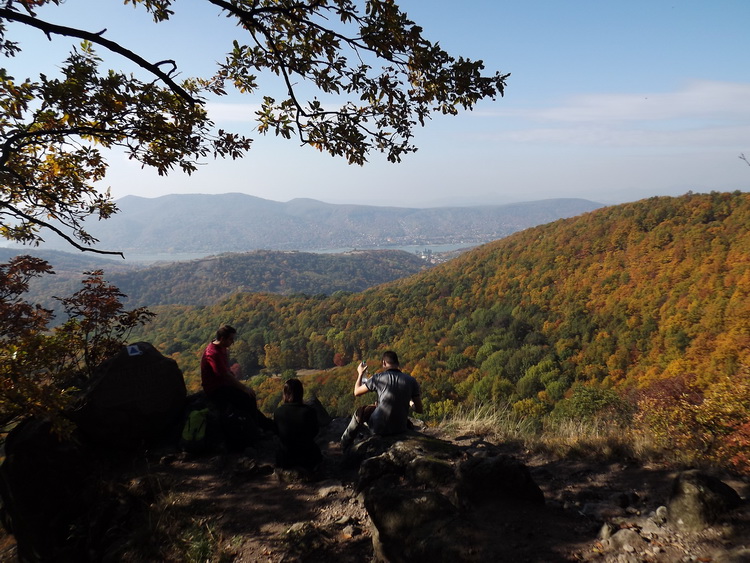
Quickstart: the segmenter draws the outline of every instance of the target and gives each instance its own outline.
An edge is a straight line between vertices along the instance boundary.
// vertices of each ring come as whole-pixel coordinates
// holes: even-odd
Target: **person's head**
[[[236,329],[228,325],[223,325],[216,331],[216,337],[215,341],[219,343],[222,346],[227,348],[233,344],[237,333]]]
[[[283,390],[283,399],[285,403],[301,403],[303,399],[303,386],[300,380],[294,378],[290,378],[284,383]]]
[[[387,351],[383,353],[382,360],[383,366],[387,368],[399,368],[399,360],[396,352],[392,351]]]

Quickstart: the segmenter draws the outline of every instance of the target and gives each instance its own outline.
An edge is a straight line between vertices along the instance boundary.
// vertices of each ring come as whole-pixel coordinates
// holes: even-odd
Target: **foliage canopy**
[[[422,30],[391,0],[204,0],[205,4],[237,23],[236,36],[226,38],[226,57],[213,74],[177,81],[177,63],[173,60],[154,62],[127,46],[108,39],[106,31],[94,32],[56,24],[48,19],[66,8],[61,0],[6,0],[0,9],[0,53],[9,58],[22,50],[12,36],[18,25],[37,29],[49,36],[64,36],[83,41],[65,60],[58,79],[40,75],[38,80],[17,80],[0,68],[0,235],[12,241],[39,244],[43,228],[51,229],[81,250],[91,250],[97,241],[84,230],[82,220],[92,215],[104,220],[117,210],[109,194],[96,188],[108,170],[102,149],[121,149],[131,158],[165,175],[176,168],[189,174],[196,170],[197,163],[208,156],[239,158],[250,148],[250,138],[216,128],[203,107],[209,96],[222,96],[234,91],[263,99],[256,116],[259,132],[280,135],[344,158],[350,163],[363,164],[372,151],[381,151],[393,163],[416,149],[412,141],[414,127],[423,126],[432,113],[455,114],[460,109],[472,109],[479,100],[503,94],[508,74],[483,75],[483,62],[454,57],[423,37]],[[174,0],[124,0],[145,11],[158,23],[171,19],[176,8]],[[97,50],[103,50],[136,64],[146,75],[145,80],[115,70],[103,71]],[[285,95],[280,100],[258,91],[258,74],[267,72],[279,78]],[[317,94],[334,101],[324,103]]]
[[[83,288],[69,297],[59,299],[68,317],[67,322],[51,331],[47,328],[53,314],[49,310],[27,303],[23,298],[31,278],[52,273],[46,261],[28,256],[18,256],[0,266],[0,426],[6,426],[25,416],[51,417],[56,428],[62,430],[69,426],[65,419],[58,416],[69,404],[79,390],[93,374],[93,370],[105,359],[118,350],[133,328],[148,321],[154,315],[144,308],[125,311],[119,298],[125,297],[113,286],[105,282],[100,271],[86,272]]]

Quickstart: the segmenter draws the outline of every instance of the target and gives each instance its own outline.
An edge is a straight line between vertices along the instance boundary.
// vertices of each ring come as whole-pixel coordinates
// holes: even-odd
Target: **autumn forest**
[[[283,377],[300,372],[308,395],[317,397],[333,415],[347,415],[355,405],[351,392],[353,363],[363,358],[377,364],[377,356],[387,348],[398,351],[405,368],[422,383],[426,419],[440,419],[468,405],[503,405],[521,418],[543,425],[566,419],[604,419],[650,435],[662,448],[692,453],[739,470],[750,468],[750,288],[750,194],[716,193],[661,197],[605,208],[524,231],[480,247],[432,269],[358,293],[283,296],[269,293],[238,293],[212,306],[171,305],[152,308],[157,317],[133,337],[150,342],[178,362],[192,391],[199,389],[198,358],[218,325],[228,322],[238,329],[240,337],[232,350],[234,370],[257,390],[262,406],[269,411],[279,403]]]

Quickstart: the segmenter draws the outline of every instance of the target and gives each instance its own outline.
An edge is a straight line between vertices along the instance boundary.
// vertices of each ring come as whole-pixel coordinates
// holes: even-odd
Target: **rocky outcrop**
[[[743,502],[736,491],[715,477],[696,470],[689,470],[681,473],[675,480],[668,505],[668,515],[669,523],[682,530],[694,532],[699,531],[716,522],[729,511],[740,506]]]
[[[461,544],[454,535],[458,528],[455,524],[456,509],[444,495],[432,490],[410,490],[406,488],[392,488],[378,489],[372,488],[365,495],[365,506],[372,523],[372,538],[375,555],[378,561],[400,562],[423,561],[459,561]]]
[[[488,504],[510,510],[517,506],[543,506],[544,496],[525,465],[510,456],[487,452],[474,454],[447,441],[413,432],[394,438],[371,437],[355,445],[347,460],[350,465],[359,464],[357,488],[362,494],[372,525],[373,547],[377,560],[394,563],[419,561],[448,562],[486,559],[481,545],[466,546],[465,539],[472,536],[472,520],[477,508]]]
[[[544,496],[540,488],[534,480],[525,464],[509,456],[503,455],[482,457],[471,457],[458,465],[456,477],[456,492],[459,503],[467,508],[485,503],[504,503],[513,502],[544,505]]]
[[[617,513],[615,505],[609,503],[610,511],[589,512],[589,515],[604,522],[599,533],[599,548],[592,553],[597,561],[604,563],[612,562],[637,563],[644,561],[669,562],[677,560],[675,554],[690,553],[692,558],[679,558],[680,561],[708,561],[728,563],[745,563],[750,561],[750,553],[745,546],[732,547],[732,539],[745,532],[750,519],[747,511],[734,511],[744,504],[737,492],[728,485],[715,477],[696,470],[680,472],[674,479],[668,502],[647,513],[636,499]]]
[[[731,545],[744,536],[743,527],[748,524],[748,511],[735,511],[744,504],[737,492],[719,479],[697,471],[686,471],[674,477],[671,487],[668,478],[660,490],[638,491],[615,486],[581,487],[576,497],[567,499],[565,490],[545,498],[557,476],[546,470],[531,470],[525,463],[491,444],[449,442],[416,431],[396,438],[370,437],[353,446],[344,463],[358,468],[356,485],[370,518],[373,549],[377,560],[393,563],[421,561],[439,562],[504,560],[504,555],[535,553],[531,547],[539,537],[545,545],[544,561],[566,561],[574,555],[558,554],[545,538],[546,534],[558,535],[565,526],[591,530],[593,545],[576,553],[574,559],[607,563],[673,562],[678,554],[695,552],[702,560],[735,563],[750,561],[746,545]],[[520,529],[514,522],[538,521],[537,529]],[[585,476],[590,470],[583,463],[580,475]]]
[[[94,444],[108,448],[120,449],[137,447],[167,439],[171,439],[178,435],[187,394],[183,375],[175,360],[164,356],[152,344],[145,342],[138,342],[121,348],[119,352],[98,367],[80,399],[77,408],[69,415],[80,431]],[[173,436],[167,435],[172,430]]]
[[[118,530],[127,529],[156,493],[156,489],[149,486],[131,488],[127,483],[129,475],[143,458],[143,446],[156,444],[161,439],[176,441],[174,430],[180,421],[186,397],[185,383],[176,362],[163,356],[150,344],[142,342],[127,347],[102,365],[83,393],[76,410],[68,415],[78,424],[70,436],[59,436],[49,421],[29,418],[17,425],[8,435],[4,450],[5,457],[0,469],[0,514],[4,528],[15,536],[19,557],[24,561],[80,561],[105,559],[103,554],[119,541]]]

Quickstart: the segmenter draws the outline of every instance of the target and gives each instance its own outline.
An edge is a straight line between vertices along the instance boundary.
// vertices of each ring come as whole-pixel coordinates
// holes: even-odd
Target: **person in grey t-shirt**
[[[360,427],[365,423],[375,434],[384,435],[397,434],[406,431],[410,406],[419,414],[423,410],[419,384],[413,376],[400,371],[397,353],[388,350],[382,357],[382,366],[384,370],[370,377],[363,377],[367,372],[366,362],[361,362],[357,368],[358,373],[353,392],[355,398],[371,391],[378,393],[378,399],[376,404],[358,408],[341,438],[341,447],[346,450],[350,447]]]

